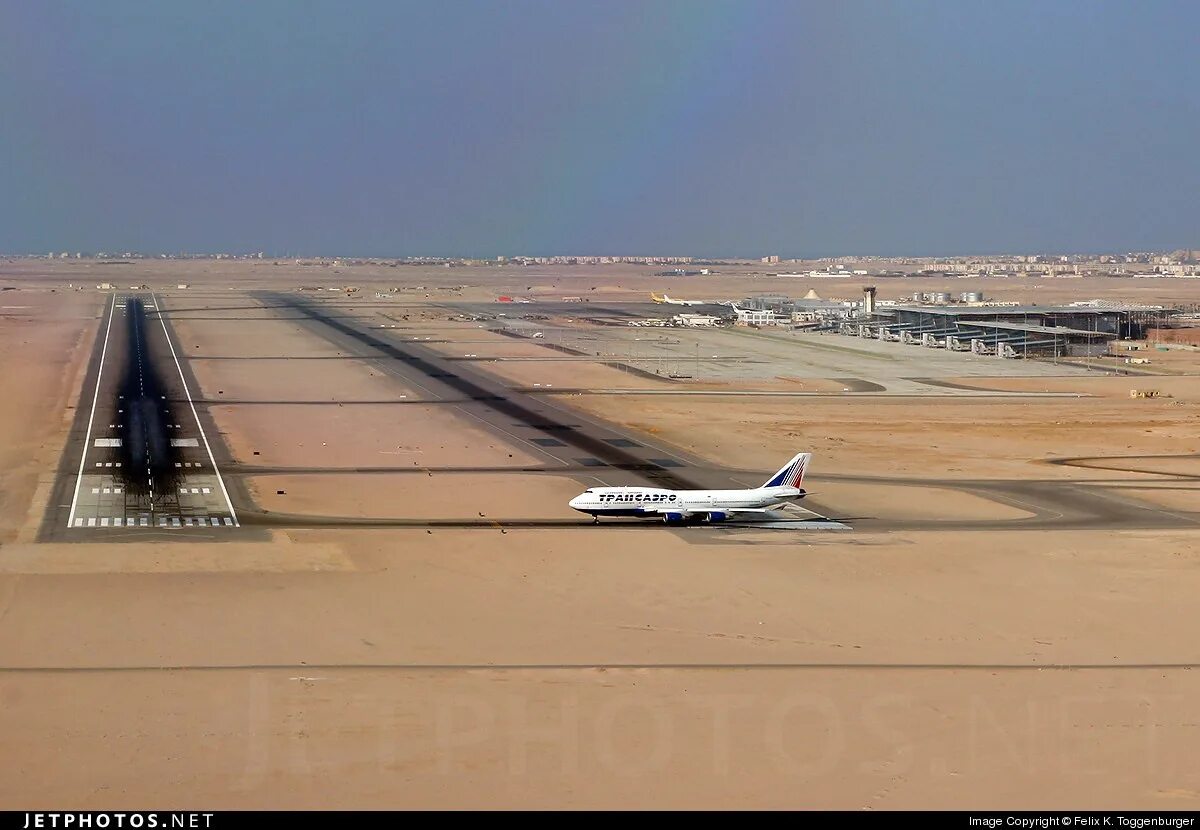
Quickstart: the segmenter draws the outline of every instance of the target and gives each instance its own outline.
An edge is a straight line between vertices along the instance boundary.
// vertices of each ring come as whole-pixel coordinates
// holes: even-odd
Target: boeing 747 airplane
[[[808,453],[799,453],[759,488],[736,490],[676,490],[627,486],[590,488],[569,502],[571,508],[592,515],[597,522],[601,516],[658,518],[667,523],[678,523],[704,521],[721,522],[740,514],[763,514],[788,502],[803,498],[807,492],[802,488],[803,478],[812,456]]]

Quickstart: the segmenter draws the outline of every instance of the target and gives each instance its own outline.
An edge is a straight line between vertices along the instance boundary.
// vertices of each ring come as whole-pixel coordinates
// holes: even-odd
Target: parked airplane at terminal
[[[723,304],[728,306],[734,311],[738,323],[749,325],[769,325],[783,322],[787,319],[775,312],[764,310],[740,308],[733,300]]]
[[[736,490],[677,490],[627,486],[591,488],[568,502],[571,508],[592,515],[598,522],[600,516],[617,516],[647,518],[659,518],[668,523],[677,523],[701,521],[722,522],[737,514],[763,514],[790,501],[803,498],[807,492],[802,488],[803,478],[812,456],[808,453],[799,453],[759,488]]]
[[[700,300],[686,300],[671,298],[665,294],[660,296],[651,291],[651,297],[654,302],[660,304],[666,304],[686,306],[693,306],[710,304],[706,301]]]

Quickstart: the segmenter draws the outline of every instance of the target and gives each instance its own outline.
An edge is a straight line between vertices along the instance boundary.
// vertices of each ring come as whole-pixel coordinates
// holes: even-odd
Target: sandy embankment
[[[1186,661],[1191,609],[1200,578],[1192,532],[981,533],[949,531],[881,535],[763,534],[753,544],[701,543],[703,528],[675,534],[650,526],[615,531],[587,526],[576,530],[295,530],[296,545],[230,546],[230,554],[203,575],[164,545],[157,572],[146,562],[127,575],[102,566],[66,579],[65,545],[48,548],[55,567],[43,575],[26,566],[19,582],[7,578],[0,646],[4,666],[311,663],[321,665],[435,661],[469,664],[687,663],[742,662],[1028,664]],[[77,564],[87,552],[125,557],[119,546],[78,546]],[[282,556],[252,564],[254,547]],[[287,550],[296,554],[297,568],[283,567]],[[247,567],[236,567],[235,554],[248,557]],[[330,558],[341,544],[344,558]]]
[[[698,545],[650,529],[624,532],[618,545],[606,532],[358,532],[349,543],[359,570],[324,573],[109,574],[27,577],[3,599],[8,610],[0,644],[7,665],[148,667],[146,671],[6,672],[0,720],[13,764],[0,779],[0,801],[34,807],[121,807],[199,798],[214,806],[533,805],[927,807],[1062,807],[1083,801],[1094,807],[1190,807],[1200,802],[1192,773],[1197,694],[1189,672],[1037,669],[1038,664],[1150,662],[1180,660],[1198,579],[1191,534],[909,534],[896,538],[863,537],[855,546],[830,537],[736,545]],[[825,664],[803,669],[561,668],[555,664],[713,664]],[[298,532],[305,543],[344,542],[344,531]],[[872,664],[943,664],[943,668],[872,668]],[[486,664],[545,664],[545,669],[486,668]],[[199,671],[163,671],[161,665],[209,666]]]
[[[97,673],[72,678],[69,698],[61,678],[35,674],[11,680],[6,708],[25,724],[9,747],[22,758],[21,770],[0,783],[0,801],[30,809],[164,809],[199,803],[210,809],[616,808],[625,809],[974,809],[1105,810],[1195,810],[1200,794],[1187,762],[1194,756],[1191,734],[1200,682],[1193,676],[1134,676],[1118,670],[1068,674],[931,671],[777,671],[747,673],[574,669],[538,671],[404,672],[296,667],[275,670]],[[167,737],[149,752],[146,724]],[[63,764],[62,746],[69,746],[72,763]]]

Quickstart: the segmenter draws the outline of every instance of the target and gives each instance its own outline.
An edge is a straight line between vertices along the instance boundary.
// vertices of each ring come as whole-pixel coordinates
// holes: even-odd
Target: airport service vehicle
[[[658,304],[665,304],[685,306],[693,306],[710,304],[705,300],[686,300],[671,298],[665,294],[660,296],[651,291],[651,297],[654,302]]]
[[[675,490],[647,487],[622,486],[590,488],[567,503],[572,509],[592,515],[598,523],[600,516],[657,518],[667,523],[721,522],[742,515],[764,514],[791,501],[803,498],[807,493],[802,487],[804,475],[812,458],[811,453],[799,453],[759,488],[735,490]]]

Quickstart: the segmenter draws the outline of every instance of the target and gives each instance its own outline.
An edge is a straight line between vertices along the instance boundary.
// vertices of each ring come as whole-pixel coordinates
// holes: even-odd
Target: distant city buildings
[[[691,276],[715,273],[714,269],[700,266],[782,266],[743,273],[798,278],[924,276],[944,278],[992,277],[1064,279],[1099,276],[1120,277],[1200,277],[1200,249],[1185,248],[1171,251],[1080,254],[1020,254],[942,257],[898,257],[876,256],[786,259],[774,254],[754,259],[713,259],[685,256],[609,255],[497,256],[493,258],[441,257],[274,257],[262,251],[247,253],[143,253],[134,251],[89,253],[48,251],[45,258],[63,260],[133,261],[152,258],[166,260],[271,260],[274,265],[284,264],[307,267],[386,267],[417,266],[460,267],[549,266],[554,267],[623,265],[666,267],[657,276]]]
[[[524,265],[591,265],[624,264],[656,265],[689,264],[695,261],[694,257],[678,256],[554,256],[540,257],[517,256],[509,258],[509,262]]]

